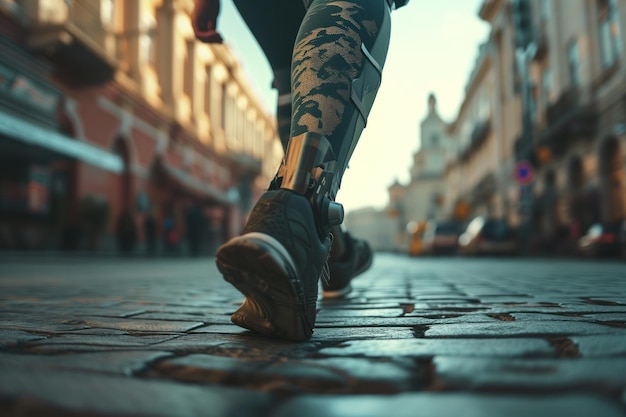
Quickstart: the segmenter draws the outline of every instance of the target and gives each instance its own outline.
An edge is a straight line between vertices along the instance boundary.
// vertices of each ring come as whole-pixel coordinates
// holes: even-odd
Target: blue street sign
[[[516,163],[514,171],[514,175],[517,182],[522,185],[527,185],[533,182],[534,178],[534,170],[531,164],[527,161],[523,160]]]

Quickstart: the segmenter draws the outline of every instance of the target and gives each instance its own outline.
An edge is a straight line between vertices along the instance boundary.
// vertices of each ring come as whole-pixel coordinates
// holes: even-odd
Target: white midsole
[[[351,292],[351,287],[352,286],[348,285],[347,286],[339,290],[323,290],[323,297],[326,298],[338,298],[343,296]]]

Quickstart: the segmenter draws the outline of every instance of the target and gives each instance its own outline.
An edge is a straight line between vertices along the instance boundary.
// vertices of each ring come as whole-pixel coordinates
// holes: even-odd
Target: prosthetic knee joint
[[[288,189],[303,195],[311,202],[316,220],[316,224],[320,237],[326,237],[331,227],[339,225],[343,222],[344,213],[342,205],[334,201],[338,188],[336,177],[336,159],[329,142],[324,136],[310,132],[291,138],[284,160],[272,184],[271,188],[275,189],[279,188]]]

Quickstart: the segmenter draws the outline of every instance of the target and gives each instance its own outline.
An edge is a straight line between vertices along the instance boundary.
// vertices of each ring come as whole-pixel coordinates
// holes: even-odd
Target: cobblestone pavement
[[[377,254],[373,268],[355,281],[355,290],[349,300],[319,303],[318,324],[310,342],[292,343],[258,337],[231,324],[229,316],[243,300],[240,294],[221,279],[211,259],[39,259],[20,257],[0,260],[0,416],[302,416],[461,416],[468,417],[515,416],[626,416],[626,264],[539,260],[499,260],[452,258],[413,259],[401,256]]]

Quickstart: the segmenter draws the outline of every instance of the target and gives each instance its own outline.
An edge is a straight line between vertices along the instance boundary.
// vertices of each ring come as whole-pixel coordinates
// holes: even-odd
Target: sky
[[[413,155],[419,148],[419,125],[427,113],[427,100],[430,93],[436,94],[438,112],[443,119],[449,122],[455,119],[464,95],[464,91],[478,53],[478,46],[489,38],[489,25],[478,18],[478,11],[484,0],[413,0],[406,6],[392,12],[392,26],[390,46],[383,72],[382,83],[368,120],[368,124],[361,137],[345,174],[337,198],[347,213],[364,207],[383,208],[388,204],[388,187],[396,181],[407,185]],[[276,92],[271,88],[272,76],[271,70],[257,43],[241,19],[231,0],[223,0],[217,28],[241,63],[243,70],[257,94],[269,113],[275,114]]]

